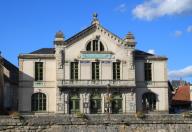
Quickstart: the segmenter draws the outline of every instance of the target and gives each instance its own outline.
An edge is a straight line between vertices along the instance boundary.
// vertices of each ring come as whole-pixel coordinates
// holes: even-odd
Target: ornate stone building
[[[132,33],[129,32],[124,39],[121,38],[109,31],[100,24],[96,14],[94,14],[92,22],[90,26],[66,40],[64,38],[64,34],[60,31],[56,33],[54,43],[54,48],[45,48],[26,54],[20,54],[19,57],[20,79],[19,96],[19,111],[24,112],[48,112],[70,114],[79,112],[84,113],[95,114],[110,113],[114,114],[127,113],[132,113],[138,111],[168,111],[168,100],[167,65],[167,58],[151,54],[135,49],[136,41]]]

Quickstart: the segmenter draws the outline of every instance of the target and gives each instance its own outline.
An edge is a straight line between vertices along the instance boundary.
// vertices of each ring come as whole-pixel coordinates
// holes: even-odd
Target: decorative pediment
[[[117,43],[121,45],[124,45],[126,42],[122,39],[102,26],[97,18],[97,15],[94,14],[93,16],[93,20],[91,25],[85,29],[81,31],[73,36],[66,40],[65,39],[65,43],[68,47],[69,46],[89,35],[95,32],[95,31],[99,31],[102,35],[102,36],[109,37],[107,38],[111,39]]]

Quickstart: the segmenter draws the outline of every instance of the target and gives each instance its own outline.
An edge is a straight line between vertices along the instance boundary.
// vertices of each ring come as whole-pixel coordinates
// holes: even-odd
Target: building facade
[[[113,113],[111,114],[132,113],[139,111],[144,111],[148,112],[153,111],[160,111],[167,112],[168,108],[167,58],[151,54],[135,49],[136,43],[135,39],[132,33],[129,32],[124,39],[117,36],[102,26],[99,21],[95,13],[90,26],[76,34],[65,41],[62,31],[56,33],[54,41],[54,48],[45,48],[26,54],[19,54],[19,67],[20,71],[19,82],[19,112],[48,112],[68,114],[79,113],[94,114]]]

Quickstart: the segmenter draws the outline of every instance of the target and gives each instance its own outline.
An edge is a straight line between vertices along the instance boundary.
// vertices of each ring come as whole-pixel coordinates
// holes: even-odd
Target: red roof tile
[[[178,104],[182,103],[181,104],[185,103],[189,103],[190,101],[190,86],[188,85],[184,85],[186,86],[181,86],[177,89],[175,94],[172,99],[173,104],[177,104],[180,103]]]

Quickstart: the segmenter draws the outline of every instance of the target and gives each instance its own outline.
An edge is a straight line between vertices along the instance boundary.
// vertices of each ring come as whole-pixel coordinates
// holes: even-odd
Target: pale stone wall
[[[142,95],[147,92],[152,92],[156,94],[158,99],[157,101],[156,108],[157,111],[168,111],[168,88],[167,71],[167,65],[166,61],[158,60],[160,61],[155,60],[151,60],[148,62],[152,63],[152,82],[149,82],[149,84],[145,83],[144,76],[144,63],[147,61],[143,60],[136,60],[136,78],[137,84],[136,91],[137,111],[142,111]]]
[[[42,93],[46,94],[47,103],[46,105],[47,111],[45,112],[55,112],[56,110],[56,67],[55,60],[53,59],[20,59],[20,79],[19,88],[18,92],[19,96],[19,111],[26,112],[31,112],[31,97],[33,93],[41,92]],[[34,75],[35,77],[35,62],[43,62],[43,81],[41,81],[42,85],[40,86],[35,86]]]
[[[119,43],[115,41],[114,41],[105,34],[99,31],[97,31],[89,35],[84,38],[79,40],[79,41],[72,44],[72,45],[65,48],[65,60],[71,62],[72,62],[76,59],[84,60],[85,61],[87,59],[80,59],[81,50],[82,51],[86,51],[86,46],[88,42],[96,38],[96,36],[100,36],[100,40],[103,44],[105,48],[105,51],[112,51],[113,53],[112,58],[110,59],[101,59],[104,61],[115,62],[118,58],[118,60],[122,61],[121,66],[121,79],[124,80],[135,79],[134,69],[133,68],[132,70],[130,65],[133,64],[133,55],[132,53],[133,49],[128,49],[130,48],[125,49],[120,45],[123,45]],[[101,70],[100,73],[100,78],[103,79],[112,79],[112,63],[100,63]],[[86,64],[81,64],[80,67],[80,78],[83,79],[91,79],[91,72],[88,71],[91,70],[91,63],[89,63],[83,62]],[[65,65],[65,71],[66,71],[65,75],[65,79],[70,79],[69,73],[70,71],[70,66],[67,62]],[[89,62],[94,61],[94,59],[88,59]],[[86,67],[81,66],[83,65],[86,66]],[[84,69],[89,70],[85,72],[86,71]],[[60,50],[60,47],[57,49]],[[102,71],[107,70],[104,72]]]
[[[83,80],[90,80],[91,78],[91,74],[85,74],[87,73],[91,73],[92,72],[91,69],[91,63],[83,62],[81,62],[80,65],[80,73],[79,71],[80,75],[80,79]]]
[[[108,62],[104,62],[102,63],[101,64],[101,79],[106,80],[112,80],[113,79],[112,70],[112,63]]]

